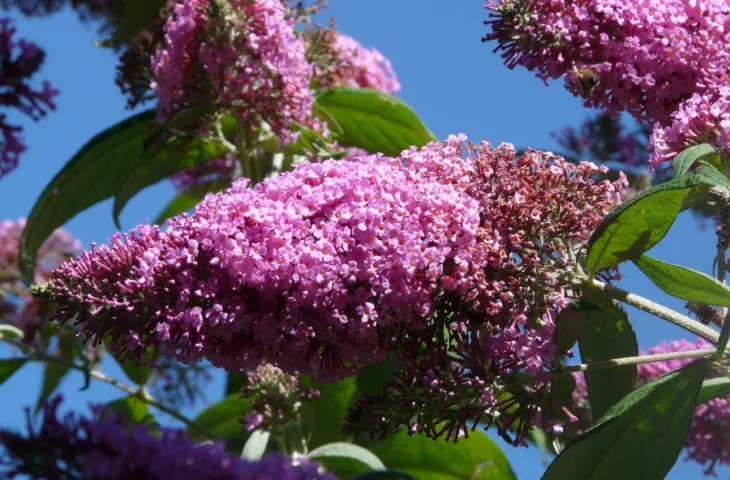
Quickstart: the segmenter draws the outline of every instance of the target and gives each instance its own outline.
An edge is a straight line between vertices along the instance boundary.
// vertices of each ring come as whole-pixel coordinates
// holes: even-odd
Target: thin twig
[[[588,370],[601,369],[629,365],[676,360],[679,359],[702,358],[714,356],[717,349],[699,349],[694,350],[642,356],[634,357],[627,357],[607,360],[585,364],[568,365],[563,367],[561,372],[557,373],[556,376],[574,372],[579,372]]]
[[[90,370],[90,376],[113,386],[133,396],[137,397],[149,405],[177,419],[189,427],[194,429],[211,439],[216,439],[215,435],[207,429],[173,409],[165,405],[151,396],[143,387],[135,388],[117,380],[101,372],[94,370]],[[87,372],[84,368],[76,363],[53,356],[37,350],[29,346],[0,335],[0,339],[13,346],[22,350],[28,356],[21,358],[28,361],[47,362],[52,363],[83,372]]]
[[[685,315],[658,304],[652,301],[614,286],[613,286],[594,280],[585,285],[586,288],[592,288],[604,292],[613,298],[629,305],[633,306],[653,315],[668,321],[714,344],[718,341],[718,333],[711,328]]]

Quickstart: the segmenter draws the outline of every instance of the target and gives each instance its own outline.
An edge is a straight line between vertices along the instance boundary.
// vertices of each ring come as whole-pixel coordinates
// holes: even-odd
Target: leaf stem
[[[676,360],[680,359],[703,358],[714,356],[716,349],[700,349],[694,350],[642,356],[634,357],[628,357],[613,359],[585,364],[568,365],[563,367],[560,372],[555,375],[556,376],[574,372],[615,367],[629,365]]]
[[[90,376],[111,385],[120,390],[132,396],[136,396],[146,403],[175,418],[189,427],[197,430],[210,439],[215,439],[215,435],[204,427],[183,415],[177,411],[165,405],[153,397],[142,387],[136,388],[119,381],[101,372],[94,370],[90,370]],[[13,346],[23,351],[27,355],[23,359],[28,361],[45,362],[52,363],[83,372],[88,371],[82,366],[78,365],[74,362],[68,361],[42,352],[20,342],[15,341],[0,334],[0,339]]]
[[[670,322],[716,345],[719,336],[717,332],[711,328],[680,313],[670,309],[638,295],[631,293],[619,288],[594,280],[585,283],[585,287],[603,292],[617,300],[640,309],[646,312]]]

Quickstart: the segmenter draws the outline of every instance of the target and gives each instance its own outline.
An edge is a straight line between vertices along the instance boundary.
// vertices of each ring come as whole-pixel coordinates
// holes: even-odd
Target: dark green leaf
[[[253,461],[259,461],[263,456],[269,443],[270,435],[270,431],[254,430],[250,435],[242,450],[241,458]]]
[[[172,199],[154,221],[154,224],[161,225],[169,218],[176,216],[193,208],[202,201],[207,193],[213,193],[221,191],[230,186],[220,182],[209,182],[200,184],[194,186]]]
[[[581,358],[583,363],[591,363],[618,358],[638,356],[638,345],[636,336],[627,314],[619,302],[613,301],[612,308],[604,308],[586,313],[586,325],[582,333],[579,343]],[[637,376],[637,369],[635,365],[626,365],[618,367],[592,370],[588,370],[584,372],[590,403],[594,418],[599,419],[617,402],[634,389]]]
[[[121,15],[120,21],[112,35],[108,38],[97,43],[98,46],[110,48],[118,48],[124,45],[131,40],[143,30],[152,24],[161,9],[165,4],[165,0],[125,0],[117,7]]]
[[[131,171],[138,165],[142,158],[143,140],[154,127],[154,111],[149,110],[134,116],[108,129],[91,139],[55,177],[44,190],[34,206],[22,235],[20,249],[22,271],[24,281],[28,284],[33,283],[35,263],[37,252],[41,245],[52,232],[77,214],[93,205],[114,195]]]
[[[562,406],[570,410],[573,404],[572,395],[576,386],[576,380],[572,374],[565,374],[553,377],[550,385],[551,391],[551,416],[566,421],[570,421],[566,414],[562,409]]]
[[[128,396],[113,401],[106,404],[106,407],[111,409],[121,414],[125,419],[129,423],[146,424],[150,425],[156,423],[154,417],[149,409],[148,404],[136,397],[132,396]]]
[[[369,472],[355,475],[348,478],[348,480],[415,480],[415,478],[407,474],[401,472],[393,471],[373,471]]]
[[[688,148],[675,157],[673,164],[674,178],[682,178],[697,161],[711,155],[719,156],[717,149],[711,145],[707,144],[701,144]]]
[[[245,431],[240,421],[241,417],[251,411],[251,400],[241,398],[240,394],[232,394],[201,412],[193,421],[199,425],[207,429],[218,439],[223,439],[226,443],[227,450],[231,451],[240,452],[249,436],[249,432]],[[189,426],[186,433],[194,441],[209,440],[201,432]]]
[[[372,364],[366,367],[359,372],[356,377],[356,384],[358,393],[363,396],[369,396],[381,394],[386,383],[392,379],[398,367],[396,355],[392,352],[386,360]]]
[[[633,262],[659,287],[665,292],[675,297],[708,305],[730,306],[730,288],[713,278],[703,273],[685,267],[664,262],[645,255],[643,255]]]
[[[310,387],[321,392],[319,397],[303,402],[312,417],[312,429],[308,447],[313,448],[326,444],[346,440],[341,432],[345,417],[356,389],[354,378],[347,378],[339,381],[323,384],[312,382]]]
[[[595,231],[590,241],[586,265],[591,274],[603,268],[636,258],[659,242],[665,235],[675,220],[684,199],[689,194],[691,187],[683,180],[673,180],[651,188],[621,204],[610,212]]]
[[[6,381],[17,371],[26,363],[26,360],[21,358],[13,359],[0,359],[0,386]]]
[[[480,431],[469,432],[469,439],[461,439],[456,443],[430,439],[420,434],[410,437],[405,430],[401,430],[387,439],[364,445],[379,458],[390,469],[410,474],[419,480],[484,479],[516,479],[505,454],[487,435]]]
[[[719,377],[710,379],[704,381],[697,399],[697,405],[705,403],[713,399],[730,395],[730,377]]]
[[[562,352],[566,352],[573,348],[573,347],[580,337],[582,331],[585,326],[586,320],[586,313],[595,310],[600,309],[600,307],[592,304],[584,300],[573,300],[569,307],[563,310],[558,316],[556,320],[557,329],[556,336],[558,349]]]
[[[646,480],[663,479],[674,464],[683,446],[693,419],[696,401],[709,362],[701,359],[662,377],[632,392],[609,410],[597,424],[571,441],[562,453],[552,462],[542,480],[592,480],[641,479]]]
[[[223,155],[227,152],[227,148],[221,144],[207,139],[199,138],[192,140],[188,138],[177,138],[169,140],[161,149],[153,149],[136,168],[128,176],[116,194],[114,202],[113,215],[117,227],[121,229],[119,222],[119,216],[123,208],[131,198],[142,190],[162,180],[179,171],[208,162]]]
[[[240,394],[241,390],[244,386],[248,384],[248,378],[245,372],[229,372],[227,375],[226,388],[225,395],[227,396],[233,394]]]
[[[716,346],[716,359],[721,362],[725,354],[727,345],[730,338],[730,320],[727,319],[730,317],[726,316],[725,320],[722,327]]]
[[[36,404],[35,413],[39,412],[43,404],[53,393],[57,388],[63,379],[70,371],[69,367],[55,363],[47,362],[45,365],[42,383],[41,392]],[[77,349],[74,343],[76,339],[70,330],[63,330],[58,337],[58,353],[57,357],[68,362],[74,362],[77,356]]]
[[[320,92],[316,98],[316,106],[336,120],[343,132],[337,139],[342,145],[362,148],[371,153],[381,152],[387,155],[396,156],[412,146],[425,146],[428,142],[437,140],[417,115],[406,103],[394,96],[373,90],[342,87]]]

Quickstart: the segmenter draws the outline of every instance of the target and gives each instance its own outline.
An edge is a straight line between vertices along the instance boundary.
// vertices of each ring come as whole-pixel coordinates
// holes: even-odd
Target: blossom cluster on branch
[[[651,166],[658,168],[689,146],[705,142],[714,144],[728,152],[730,125],[726,105],[730,83],[725,73],[730,65],[730,7],[725,0],[670,0],[646,3],[629,0],[588,0],[584,2],[561,0],[488,0],[485,7],[492,11],[491,19],[485,22],[492,30],[482,40],[498,42],[498,48],[510,69],[520,64],[535,72],[544,80],[564,77],[568,90],[585,98],[585,106],[603,108],[613,116],[625,110],[645,125],[653,125]],[[582,84],[581,75],[586,71],[596,78],[590,85]]]
[[[458,429],[490,412],[509,411],[514,402],[500,399],[495,389],[519,371],[535,377],[543,391],[557,353],[553,338],[555,317],[577,292],[564,289],[561,275],[570,272],[594,228],[617,201],[622,179],[615,182],[591,180],[607,170],[588,163],[574,165],[552,154],[531,150],[517,158],[514,147],[464,144],[465,137],[451,137],[445,142],[412,149],[393,159],[377,155],[353,160],[306,164],[250,189],[243,179],[223,193],[209,195],[193,212],[168,220],[166,232],[145,224],[60,266],[37,292],[58,301],[60,321],[74,320],[88,339],[110,335],[116,355],[135,358],[154,346],[186,362],[205,358],[226,369],[254,368],[265,360],[289,373],[313,373],[321,380],[339,379],[400,349],[403,373],[390,391],[409,400],[373,419],[354,413],[349,426],[361,433],[389,432],[402,423],[439,437],[443,421]],[[534,405],[525,419],[499,420],[505,430],[516,430],[519,443],[541,410]],[[449,408],[428,407],[423,413],[412,409],[437,393],[448,401]],[[457,407],[464,398],[484,399]],[[456,363],[450,351],[463,360]]]
[[[0,106],[4,111],[0,115],[0,178],[16,168],[20,156],[27,148],[19,136],[23,128],[10,122],[8,118],[8,111],[16,110],[36,121],[45,116],[49,110],[55,109],[54,99],[59,92],[53,88],[48,81],[44,81],[39,89],[31,84],[31,80],[38,71],[43,62],[45,54],[36,44],[23,39],[14,38],[16,31],[9,18],[0,18]]]
[[[0,430],[0,446],[5,448],[0,453],[0,474],[5,478],[88,480],[124,480],[135,478],[150,480],[183,480],[187,479],[234,480],[278,479],[301,480],[335,480],[335,476],[319,473],[318,465],[303,459],[294,459],[271,453],[260,461],[248,461],[226,451],[221,443],[207,443],[196,445],[182,431],[141,424],[126,425],[122,414],[98,406],[92,407],[93,416],[85,417],[70,413],[63,415],[58,411],[62,397],[56,396],[42,406],[42,424],[35,429],[28,409],[28,436],[7,430]]]

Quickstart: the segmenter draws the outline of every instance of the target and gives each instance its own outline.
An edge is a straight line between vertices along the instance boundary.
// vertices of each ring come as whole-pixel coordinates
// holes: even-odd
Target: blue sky
[[[374,0],[363,2],[332,0],[328,14],[336,18],[336,27],[368,46],[375,46],[391,60],[403,87],[400,96],[414,108],[438,137],[461,132],[476,140],[483,138],[495,143],[505,142],[547,150],[558,148],[550,133],[570,124],[577,125],[590,113],[558,83],[548,87],[524,69],[509,71],[492,51],[495,45],[484,45],[480,40],[486,28],[481,24],[488,14],[481,0],[450,2],[435,0],[408,1]],[[24,135],[29,147],[16,171],[0,181],[0,219],[28,216],[36,197],[53,176],[92,135],[131,115],[113,80],[116,60],[112,52],[92,46],[98,36],[92,28],[80,24],[73,13],[65,12],[46,19],[23,19],[13,12],[20,35],[39,44],[47,53],[47,60],[41,74],[59,88],[58,109],[38,124],[27,124]],[[666,239],[651,252],[655,257],[710,273],[715,243],[711,222],[703,231],[689,214],[682,215]],[[23,426],[22,407],[34,403],[40,390],[41,367],[30,364],[0,388],[0,426]],[[87,246],[93,241],[103,242],[116,231],[111,216],[111,205],[108,201],[88,209],[65,226]],[[126,229],[154,217],[174,193],[168,182],[161,183],[136,196],[121,215],[121,224]],[[665,339],[693,338],[688,334],[660,320],[628,308],[642,348],[653,346]],[[84,409],[87,401],[104,402],[121,396],[114,388],[96,382],[86,392],[77,392],[83,380],[74,373],[66,378],[61,389],[67,397],[67,406]],[[681,311],[684,302],[668,297],[647,281],[634,267],[623,267],[626,278],[620,286]],[[539,453],[533,449],[516,449],[503,445],[520,479],[539,478],[543,471]],[[685,463],[682,455],[667,479],[700,478],[702,469],[694,463]],[[223,393],[220,374],[209,388],[208,397],[213,401]],[[109,361],[103,367],[110,374],[122,377],[122,373]],[[730,475],[730,468],[717,469],[721,479]],[[0,357],[10,353],[0,346]]]

